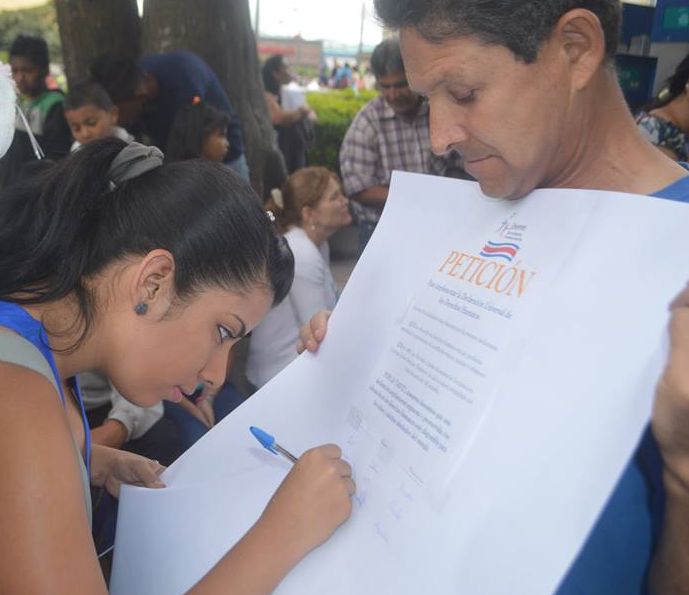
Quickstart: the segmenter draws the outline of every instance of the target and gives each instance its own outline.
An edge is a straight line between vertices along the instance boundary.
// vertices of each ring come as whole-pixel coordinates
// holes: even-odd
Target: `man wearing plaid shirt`
[[[365,247],[379,219],[387,197],[391,175],[393,170],[459,177],[466,177],[458,162],[458,155],[435,156],[430,149],[428,109],[428,103],[409,88],[404,70],[398,39],[387,39],[376,47],[371,58],[371,67],[375,76],[380,95],[362,108],[353,121],[345,136],[340,152],[340,166],[345,193],[353,200],[352,206],[359,229],[360,251]]]

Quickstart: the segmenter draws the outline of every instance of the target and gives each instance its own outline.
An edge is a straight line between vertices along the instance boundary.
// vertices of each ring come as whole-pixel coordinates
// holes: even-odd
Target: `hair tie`
[[[284,208],[284,201],[282,191],[276,188],[271,190],[271,197],[276,206],[281,210],[285,209]]]
[[[119,152],[112,162],[108,171],[108,175],[111,189],[113,190],[125,182],[163,165],[164,157],[163,153],[157,147],[151,146],[146,146],[136,142],[131,142]]]

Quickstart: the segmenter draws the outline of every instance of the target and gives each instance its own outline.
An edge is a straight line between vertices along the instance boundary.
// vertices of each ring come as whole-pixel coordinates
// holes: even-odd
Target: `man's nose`
[[[431,103],[430,108],[429,121],[431,149],[437,155],[442,155],[446,153],[454,146],[466,142],[470,137],[464,119],[461,114],[454,110],[447,108],[441,103]]]

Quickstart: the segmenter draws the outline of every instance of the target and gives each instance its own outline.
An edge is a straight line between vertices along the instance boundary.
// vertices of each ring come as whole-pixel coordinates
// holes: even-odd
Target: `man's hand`
[[[650,592],[656,595],[689,595],[689,285],[671,304],[670,339],[670,352],[668,362],[657,388],[652,420],[652,428],[660,449],[664,464],[663,476],[666,492],[665,512],[662,532],[650,571]]]
[[[673,302],[671,306],[672,314],[670,324],[670,351],[668,363],[657,388],[652,421],[653,431],[660,447],[664,462],[667,479],[673,483],[673,487],[689,494],[689,285]]]

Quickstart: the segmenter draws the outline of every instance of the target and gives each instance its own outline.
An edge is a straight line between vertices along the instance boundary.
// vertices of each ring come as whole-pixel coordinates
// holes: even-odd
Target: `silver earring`
[[[137,315],[144,315],[147,313],[148,305],[145,303],[139,303],[135,306],[134,310]]]

